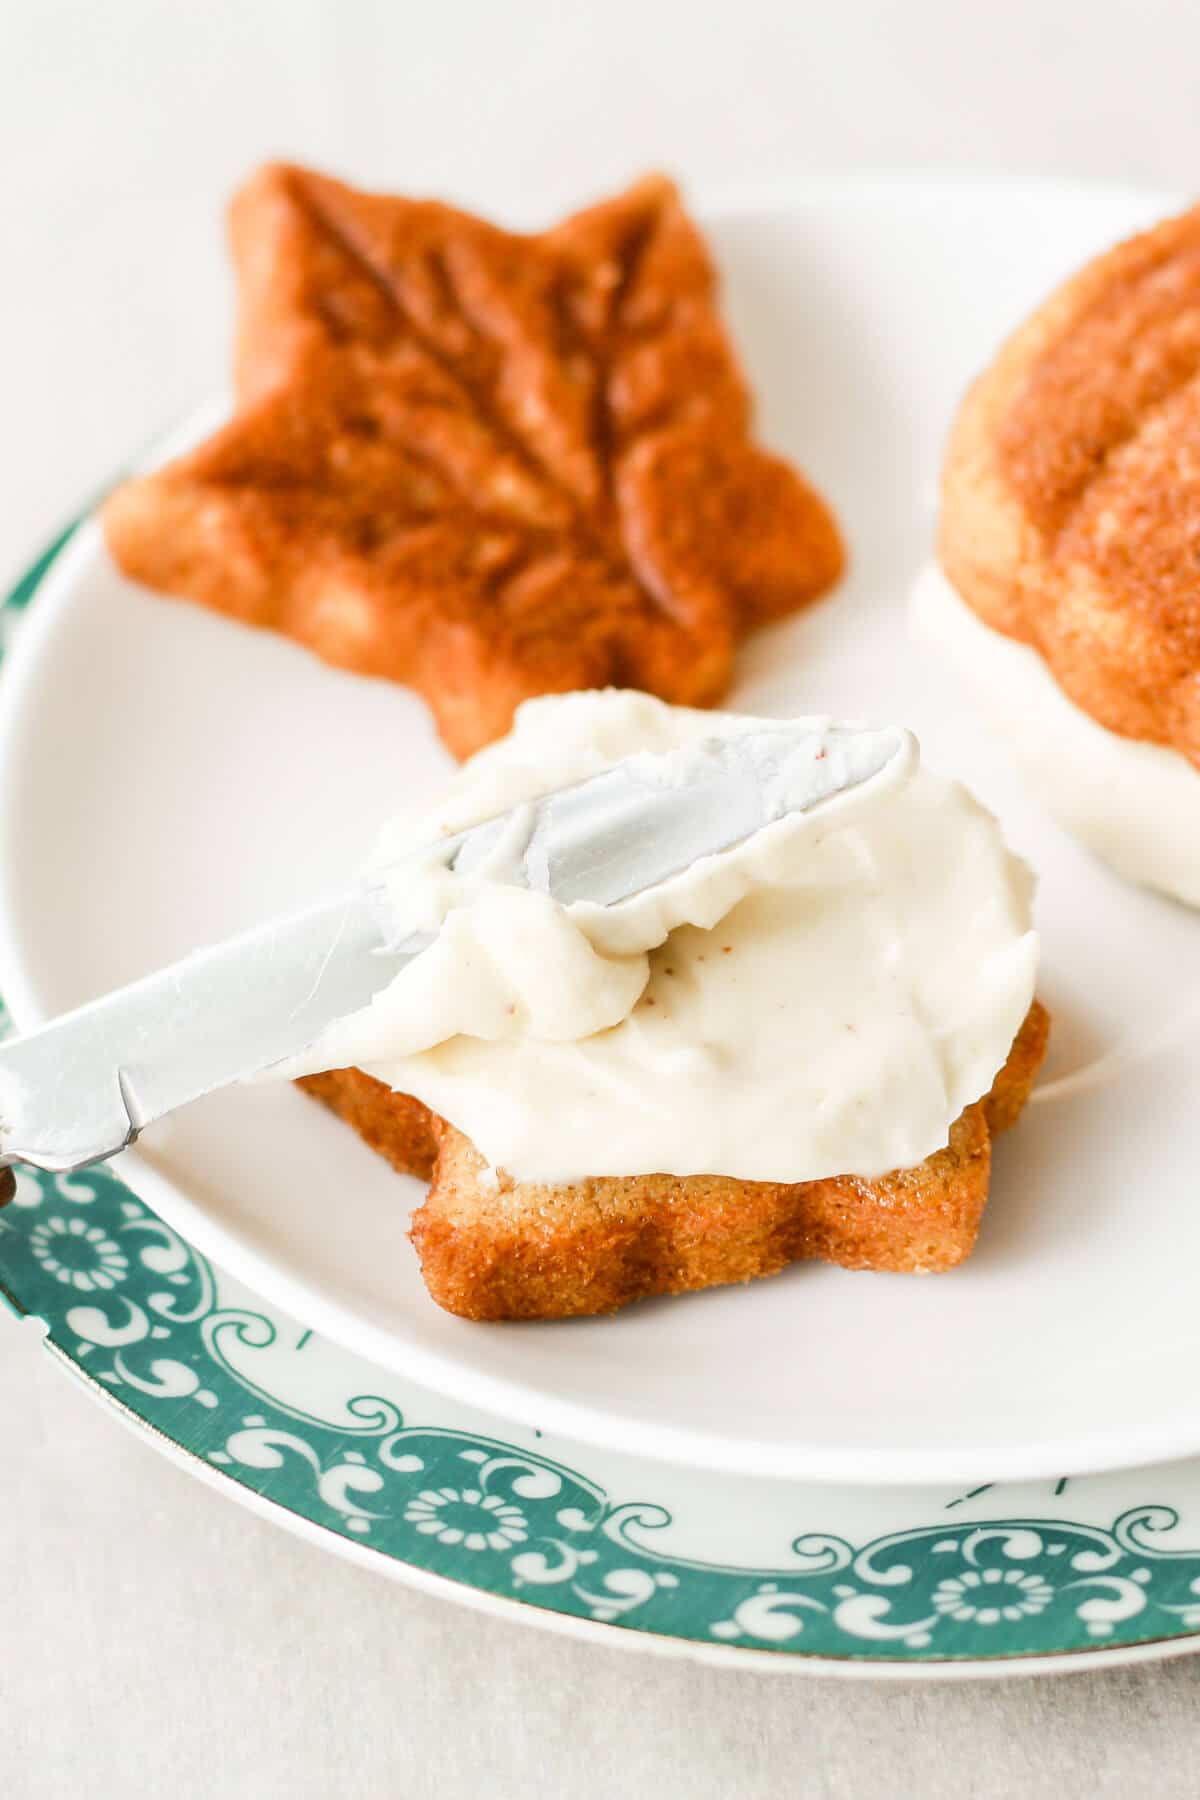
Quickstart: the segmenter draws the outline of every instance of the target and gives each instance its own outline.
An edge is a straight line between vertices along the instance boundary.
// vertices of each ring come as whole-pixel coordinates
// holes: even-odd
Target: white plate
[[[939,445],[962,385],[1026,308],[1080,259],[1165,210],[1165,197],[1067,186],[926,181],[811,184],[784,202],[709,215],[733,324],[761,396],[763,433],[809,470],[837,505],[852,549],[853,573],[828,604],[751,642],[732,702],[763,713],[819,709],[901,719],[917,728],[931,762],[962,775],[999,814],[1012,841],[1040,869],[1045,995],[1056,1017],[1049,1079],[1117,1055],[1116,1071],[1067,1098],[1044,1097],[998,1152],[990,1208],[975,1258],[955,1275],[927,1281],[800,1267],[769,1283],[638,1307],[613,1320],[486,1328],[450,1318],[427,1299],[404,1231],[418,1184],[402,1181],[336,1122],[292,1090],[242,1090],[205,1102],[150,1133],[120,1171],[158,1212],[255,1289],[361,1354],[470,1404],[590,1443],[751,1475],[897,1483],[1048,1476],[1183,1454],[1200,1448],[1200,1330],[1194,1298],[1200,1223],[1194,1192],[1200,1133],[1191,1069],[1200,1016],[1190,991],[1200,920],[1107,875],[1043,818],[955,696],[904,640],[905,591],[928,550]],[[381,817],[449,769],[419,703],[405,692],[331,672],[288,644],[134,590],[115,576],[94,528],[84,530],[47,579],[6,669],[0,730],[0,989],[24,1026],[316,890],[356,861]]]

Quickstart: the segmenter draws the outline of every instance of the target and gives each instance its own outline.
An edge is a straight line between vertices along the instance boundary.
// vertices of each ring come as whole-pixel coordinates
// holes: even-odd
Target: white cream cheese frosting
[[[794,1182],[913,1166],[946,1143],[955,1118],[991,1087],[1033,998],[1037,957],[1028,869],[1006,849],[994,819],[961,787],[900,756],[881,776],[806,813],[781,818],[748,840],[617,906],[558,902],[494,878],[503,861],[467,877],[447,873],[433,855],[414,878],[412,851],[641,752],[666,752],[768,726],[768,721],[674,708],[641,693],[611,690],[545,697],[522,706],[511,734],[464,764],[434,805],[387,830],[371,865],[376,883],[404,866],[404,885],[389,890],[397,937],[416,929],[437,935],[366,1008],[332,1027],[312,1049],[277,1072],[292,1075],[351,1064],[425,1103],[465,1133],[493,1166],[537,1182],[655,1173]]]
[[[1112,733],[1075,705],[1061,689],[1037,651],[988,627],[961,597],[938,566],[930,565],[914,585],[909,620],[914,637],[947,662],[994,733],[1004,741],[1021,773],[1057,821],[1125,877],[1200,907],[1200,773],[1179,751]]]

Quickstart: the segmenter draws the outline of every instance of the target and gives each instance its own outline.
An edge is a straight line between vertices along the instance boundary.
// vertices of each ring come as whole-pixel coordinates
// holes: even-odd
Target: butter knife
[[[19,1160],[50,1172],[66,1172],[110,1158],[134,1141],[143,1128],[189,1102],[303,1052],[332,1022],[364,1007],[429,940],[428,936],[397,940],[379,872],[338,895],[205,949],[0,1046],[0,1170]],[[721,737],[659,755],[642,753],[413,854],[426,866],[433,851],[445,866],[463,874],[487,868],[498,878],[548,893],[562,903],[616,904],[716,853],[727,850],[779,818],[813,809],[900,772],[916,760],[916,742],[900,728],[867,729],[806,721]],[[387,872],[389,891],[404,874],[403,862]]]

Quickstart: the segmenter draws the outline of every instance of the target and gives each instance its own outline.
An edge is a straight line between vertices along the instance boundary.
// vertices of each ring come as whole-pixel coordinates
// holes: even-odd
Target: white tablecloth
[[[703,187],[855,166],[944,166],[1087,174],[1194,188],[1200,168],[1200,12],[1190,0],[1006,0],[838,0],[825,6],[777,0],[430,1],[302,0],[5,0],[0,9],[0,140],[3,172],[0,577],[15,573],[44,536],[134,447],[220,382],[227,355],[228,284],[221,251],[221,202],[238,177],[263,156],[291,154],[371,183],[434,192],[531,222],[656,163]],[[947,1688],[847,1684],[722,1673],[600,1649],[481,1618],[373,1578],[250,1517],[127,1437],[39,1354],[32,1332],[0,1331],[0,1787],[8,1800],[47,1796],[393,1796],[751,1796],[1196,1795],[1200,1663],[1187,1661],[1050,1681]]]

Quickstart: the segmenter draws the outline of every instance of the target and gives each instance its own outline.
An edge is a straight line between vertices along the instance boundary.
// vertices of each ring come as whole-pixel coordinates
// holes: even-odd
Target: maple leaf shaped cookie
[[[463,756],[506,731],[516,704],[533,694],[612,684],[645,688],[675,703],[712,704],[726,687],[739,634],[810,601],[839,575],[843,548],[829,509],[794,470],[750,441],[750,398],[715,307],[715,271],[671,183],[655,176],[539,235],[516,236],[442,204],[366,194],[300,168],[271,165],[257,173],[234,200],[230,228],[240,284],[236,416],[216,436],[161,470],[122,485],[103,510],[109,544],[123,571],[146,584],[295,638],[334,665],[412,685],[427,698],[447,746]]]

